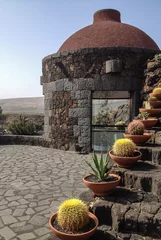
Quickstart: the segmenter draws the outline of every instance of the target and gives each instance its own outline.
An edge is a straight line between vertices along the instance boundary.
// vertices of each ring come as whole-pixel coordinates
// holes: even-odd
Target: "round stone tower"
[[[91,151],[92,117],[92,96],[96,95],[100,96],[106,92],[127,91],[130,95],[131,110],[130,117],[134,117],[137,113],[140,102],[140,92],[143,87],[144,81],[144,69],[146,61],[160,51],[155,42],[144,32],[137,28],[127,24],[121,23],[119,11],[111,9],[103,9],[95,13],[93,24],[86,27],[78,31],[68,38],[59,49],[57,53],[45,57],[42,62],[42,71],[41,84],[43,85],[44,103],[44,138],[51,143],[54,148],[66,150],[72,150],[76,149],[83,153],[87,153]]]

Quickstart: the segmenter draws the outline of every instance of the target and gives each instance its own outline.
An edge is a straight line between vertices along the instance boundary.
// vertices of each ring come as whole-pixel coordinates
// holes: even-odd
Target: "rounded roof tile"
[[[74,50],[85,48],[90,48],[111,47],[132,47],[145,48],[150,49],[159,50],[159,48],[155,42],[146,33],[139,29],[133,26],[127,24],[121,23],[120,16],[120,12],[116,10],[112,9],[102,9],[104,10],[97,11],[94,15],[94,19],[93,24],[81,29],[75,33],[65,41],[58,51],[59,52],[65,51]]]

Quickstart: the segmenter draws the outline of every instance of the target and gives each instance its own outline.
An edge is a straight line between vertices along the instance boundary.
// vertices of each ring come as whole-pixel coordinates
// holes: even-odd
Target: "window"
[[[111,148],[111,147],[116,139],[121,138],[123,137],[124,127],[116,127],[115,124],[120,121],[125,123],[126,126],[130,118],[130,95],[128,92],[122,91],[99,91],[97,92],[93,92],[92,97],[92,148],[96,151],[107,151],[107,149]]]

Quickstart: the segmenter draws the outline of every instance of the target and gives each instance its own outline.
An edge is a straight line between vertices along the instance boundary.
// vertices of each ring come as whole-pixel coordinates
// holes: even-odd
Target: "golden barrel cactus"
[[[58,212],[57,218],[58,224],[64,231],[69,232],[76,232],[84,228],[88,223],[89,222],[88,209],[87,205],[85,203],[78,199],[72,198],[74,199],[69,199],[63,202],[60,206]]]
[[[155,88],[153,89],[153,93],[157,94],[161,94],[161,88],[159,86],[158,88]]]
[[[133,156],[136,149],[136,147],[135,143],[131,140],[127,138],[122,138],[124,139],[120,139],[116,140],[113,146],[113,152],[116,156],[125,157],[129,157]]]

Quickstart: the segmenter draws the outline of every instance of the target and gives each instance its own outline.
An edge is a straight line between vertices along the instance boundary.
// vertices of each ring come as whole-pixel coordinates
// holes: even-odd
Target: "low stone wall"
[[[33,136],[17,135],[0,135],[0,145],[28,145],[37,146],[48,147],[52,147],[51,143],[43,138],[43,136]]]

